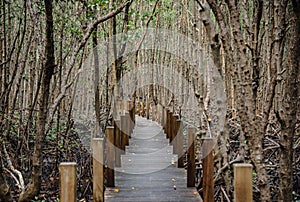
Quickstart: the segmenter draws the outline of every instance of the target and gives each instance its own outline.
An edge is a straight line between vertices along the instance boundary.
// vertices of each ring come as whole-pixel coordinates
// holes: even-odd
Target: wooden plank
[[[187,129],[188,137],[188,141],[187,146],[188,144],[188,150],[187,154],[188,156],[187,173],[187,187],[194,187],[195,185],[195,143],[194,145],[196,129],[191,127],[188,127]]]
[[[103,147],[104,139],[102,138],[93,138],[92,143],[93,163],[93,200],[96,202],[103,202],[104,200],[104,178],[103,153],[104,148]]]
[[[253,175],[252,171],[253,167],[251,164],[246,164],[242,163],[240,164],[234,164],[234,198],[235,202],[252,202],[253,200],[253,186],[252,175]]]
[[[60,201],[63,202],[75,202],[77,197],[76,181],[76,166],[77,166],[76,162],[61,162],[59,166],[60,186]]]
[[[106,128],[106,152],[107,170],[107,181],[106,186],[109,187],[114,187],[115,185],[115,176],[114,172],[115,166],[115,142],[114,131],[114,127],[109,126],[107,127]]]

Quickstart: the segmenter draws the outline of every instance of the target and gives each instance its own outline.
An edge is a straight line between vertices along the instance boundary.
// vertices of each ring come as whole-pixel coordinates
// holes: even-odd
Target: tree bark
[[[45,9],[46,17],[46,42],[45,51],[46,61],[43,70],[43,74],[41,86],[41,90],[39,98],[39,105],[37,127],[37,131],[35,139],[34,151],[33,156],[33,166],[31,180],[28,186],[24,192],[20,194],[19,202],[29,201],[35,197],[39,192],[41,185],[42,168],[42,164],[43,154],[42,153],[44,145],[45,135],[45,127],[47,119],[49,99],[50,95],[50,83],[52,76],[54,72],[55,64],[54,47],[54,43],[53,32],[54,34],[53,25],[53,11],[52,0],[44,0]]]
[[[283,108],[279,110],[279,114],[278,118],[281,125],[280,146],[279,173],[279,201],[289,202],[293,201],[293,194],[292,196],[293,188],[292,184],[293,174],[292,167],[293,151],[293,142],[294,138],[297,119],[297,104],[299,101],[299,69],[300,59],[299,61],[300,49],[300,12],[299,1],[293,1],[293,8],[291,8],[290,24],[290,28],[287,34],[288,38],[287,54],[286,73],[286,77],[285,81],[286,85],[285,90],[285,94],[283,97]]]

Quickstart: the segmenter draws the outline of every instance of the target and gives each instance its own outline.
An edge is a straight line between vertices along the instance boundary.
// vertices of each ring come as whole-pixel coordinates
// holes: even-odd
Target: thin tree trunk
[[[45,135],[46,137],[45,131],[45,127],[47,119],[47,115],[48,111],[47,109],[49,101],[50,93],[50,84],[52,76],[54,72],[55,63],[54,50],[53,27],[53,18],[52,14],[53,10],[52,4],[52,0],[44,0],[46,16],[46,43],[45,52],[46,60],[45,65],[43,69],[43,74],[41,86],[41,91],[39,99],[39,107],[38,114],[37,131],[35,141],[33,157],[33,167],[31,179],[30,183],[25,191],[20,195],[19,202],[24,202],[29,201],[32,199],[39,193],[41,185],[42,167],[42,161],[43,155],[42,153],[44,145]]]

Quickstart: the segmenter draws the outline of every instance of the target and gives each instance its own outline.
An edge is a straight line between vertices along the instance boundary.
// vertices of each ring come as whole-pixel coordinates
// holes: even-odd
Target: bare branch
[[[9,172],[13,178],[14,178],[17,183],[17,185],[23,192],[25,189],[25,187],[23,178],[22,174],[19,170],[15,169],[13,165],[6,149],[5,145],[3,143],[3,150],[5,154],[6,159],[8,164],[8,168],[15,173],[18,177],[18,179],[10,172]]]
[[[55,99],[52,105],[49,110],[49,115],[46,128],[46,132],[48,129],[53,117],[58,105],[59,105],[66,93],[66,91],[70,86],[76,79],[81,70],[79,70],[76,74],[75,79],[68,83],[68,81],[70,74],[73,69],[74,65],[75,67],[76,58],[81,49],[84,47],[92,33],[97,26],[99,24],[111,18],[120,13],[123,9],[123,8],[132,3],[132,1],[127,1],[127,2],[111,12],[105,15],[98,18],[92,23],[88,26],[84,35],[81,41],[75,48],[71,56],[71,58],[68,66],[69,68],[68,72],[64,78],[62,82],[62,88],[60,93]]]

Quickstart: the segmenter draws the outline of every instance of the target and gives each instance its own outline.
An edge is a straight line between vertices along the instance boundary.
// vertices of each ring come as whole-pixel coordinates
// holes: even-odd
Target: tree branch
[[[88,26],[84,35],[80,43],[76,46],[74,51],[73,52],[68,66],[69,68],[68,72],[62,82],[62,86],[61,93],[57,96],[53,102],[53,103],[49,110],[49,115],[46,128],[46,131],[48,131],[50,123],[51,123],[53,117],[58,105],[59,105],[66,93],[66,91],[71,85],[75,79],[72,81],[68,83],[69,76],[75,65],[76,59],[77,56],[80,51],[85,45],[90,37],[92,33],[97,26],[99,24],[111,18],[120,13],[123,9],[125,7],[131,4],[132,2],[133,1],[128,1],[116,9],[109,13],[96,19],[95,21]],[[79,74],[81,70],[80,70],[75,74],[77,75]]]

